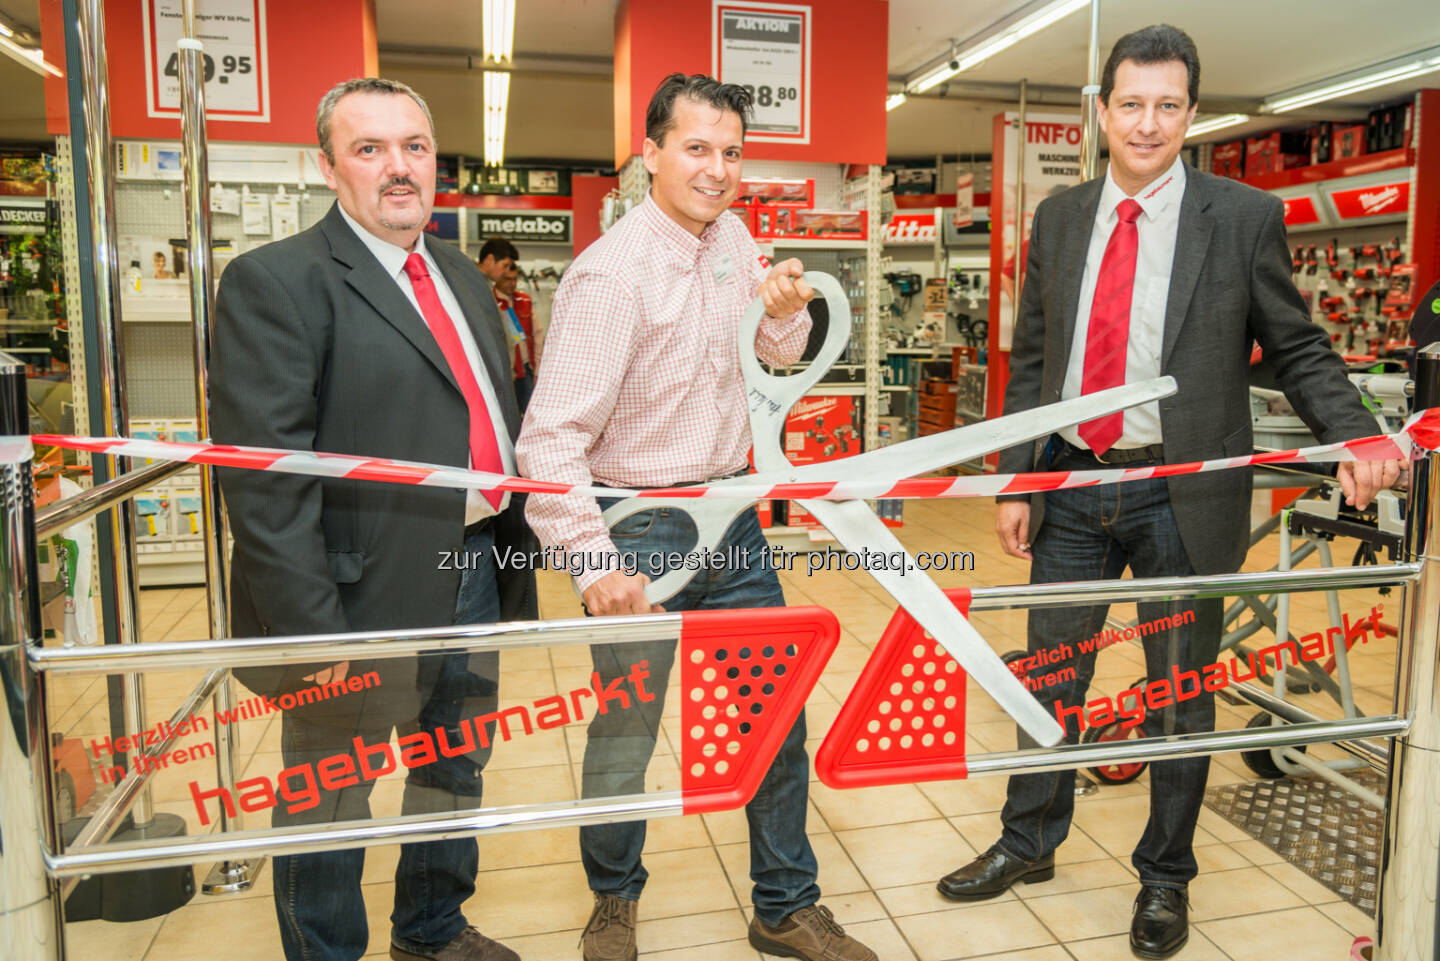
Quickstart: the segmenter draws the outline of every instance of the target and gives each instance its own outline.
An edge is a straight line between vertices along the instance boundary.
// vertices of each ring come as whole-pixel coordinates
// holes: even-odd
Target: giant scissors
[[[640,511],[666,507],[687,512],[697,529],[697,550],[716,551],[731,522],[752,503],[750,497],[724,497],[726,486],[817,482],[831,486],[837,462],[793,466],[782,451],[783,423],[791,407],[822,378],[849,341],[851,312],[841,284],[827,273],[809,271],[803,277],[827,303],[830,322],[821,350],[808,369],[794,375],[776,375],[763,371],[752,347],[765,309],[759,297],[745,311],[738,328],[740,362],[747,393],[756,473],[711,483],[704,498],[664,497],[629,498],[610,507],[602,515],[608,527]],[[915,561],[863,500],[801,499],[797,502],[817,517],[846,549],[904,557],[904,569],[868,569],[869,573],[1033,739],[1047,747],[1061,742],[1064,732]],[[1113,388],[1055,404],[908,441],[844,459],[842,469],[849,478],[868,481],[900,480],[1050,435],[1060,429],[1175,393],[1176,385],[1169,376],[1140,383]],[[651,603],[661,604],[681,590],[696,572],[679,566],[648,584],[644,593]]]

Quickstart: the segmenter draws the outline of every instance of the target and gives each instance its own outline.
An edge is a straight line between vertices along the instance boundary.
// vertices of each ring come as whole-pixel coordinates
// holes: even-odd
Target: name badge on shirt
[[[727,255],[719,259],[715,264],[713,270],[714,279],[717,284],[721,284],[734,273],[735,268],[734,263],[731,257]]]

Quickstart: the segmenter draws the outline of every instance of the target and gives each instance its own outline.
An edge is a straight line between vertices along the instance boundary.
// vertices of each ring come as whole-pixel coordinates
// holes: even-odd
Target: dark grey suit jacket
[[[316,227],[240,256],[226,269],[220,281],[210,369],[214,439],[219,443],[366,455],[463,466],[468,463],[468,409],[439,347],[422,318],[342,217],[337,205]],[[463,547],[465,492],[458,490],[225,469],[219,477],[235,541],[231,583],[231,628],[236,637],[433,627],[452,623],[460,573],[437,569],[439,553]],[[493,296],[476,266],[451,245],[427,244],[464,314],[498,398],[513,441],[520,424],[508,367],[510,354]],[[397,723],[416,716],[416,658],[405,657],[352,665],[351,672],[378,670],[381,686],[299,709],[316,722],[348,723],[361,710],[368,721]],[[499,572],[500,620],[534,618],[536,608],[533,573],[513,569]],[[272,694],[310,686],[299,679],[316,665],[237,670],[237,676],[256,693]],[[497,547],[529,551],[534,540],[523,520],[523,498],[512,494],[508,509],[494,521]]]
[[[1178,463],[1251,453],[1253,441],[1247,380],[1252,341],[1258,341],[1295,410],[1324,444],[1374,434],[1378,430],[1323,332],[1312,322],[1292,281],[1280,200],[1245,184],[1187,169],[1163,333],[1161,372],[1175,377],[1179,392],[1159,403],[1165,462]],[[1059,401],[1072,343],[1088,246],[1104,182],[1103,176],[1042,201],[1035,212],[1004,408],[1007,414]],[[1168,479],[1175,519],[1192,566],[1200,575],[1238,571],[1247,551],[1251,470],[1243,469]],[[1000,452],[1000,472],[1043,470],[1043,440]],[[1043,497],[1032,494],[1031,542],[1043,520]]]

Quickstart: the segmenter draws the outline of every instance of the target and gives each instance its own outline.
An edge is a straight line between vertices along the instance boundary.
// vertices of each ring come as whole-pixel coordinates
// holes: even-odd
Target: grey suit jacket
[[[1253,443],[1247,378],[1252,341],[1258,342],[1295,410],[1324,444],[1373,434],[1378,430],[1323,332],[1312,322],[1292,281],[1280,200],[1249,186],[1188,168],[1164,324],[1161,370],[1176,379],[1179,392],[1159,403],[1165,462],[1176,463],[1251,453]],[[1005,414],[1059,401],[1072,342],[1086,255],[1104,180],[1100,177],[1043,201],[1035,211],[1004,407]],[[1168,479],[1172,508],[1191,564],[1199,574],[1234,572],[1247,552],[1251,471],[1244,469]],[[1043,470],[1043,440],[1000,453],[1000,472]],[[1032,494],[1031,542],[1043,521],[1043,496]]]
[[[418,313],[335,208],[319,224],[304,232],[237,257],[220,281],[210,367],[214,439],[221,443],[366,455],[465,466],[468,462],[468,408],[436,341]],[[231,583],[231,629],[236,636],[282,635],[445,626],[452,622],[460,573],[438,569],[439,553],[463,547],[465,493],[459,490],[225,469],[219,475],[235,541]],[[460,305],[496,392],[512,441],[520,418],[511,385],[508,349],[493,296],[476,266],[449,244],[430,243],[430,251]],[[379,670],[381,686],[299,709],[320,722],[347,723],[363,710],[367,720],[399,722],[416,716],[416,657],[352,665],[351,671]],[[513,569],[499,572],[501,621],[535,617],[533,573]],[[315,664],[236,671],[251,690],[271,695],[310,685],[300,680]],[[528,551],[534,542],[523,520],[523,498],[512,494],[509,506],[494,522],[497,547]]]

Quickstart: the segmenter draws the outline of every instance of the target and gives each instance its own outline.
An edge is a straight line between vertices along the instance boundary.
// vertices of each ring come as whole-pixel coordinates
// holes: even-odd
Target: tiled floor
[[[997,778],[836,791],[812,779],[808,829],[818,856],[824,900],[843,924],[887,961],[1005,958],[1015,961],[1102,961],[1131,958],[1126,939],[1136,880],[1128,858],[1147,814],[1147,778],[1079,800],[1072,835],[1059,852],[1060,869],[1051,883],[1023,885],[998,900],[963,907],[943,901],[934,890],[935,879],[986,848],[998,834],[1005,780]],[[1369,918],[1206,809],[1195,840],[1201,873],[1190,889],[1195,925],[1182,959],[1329,961],[1348,957],[1351,939],[1374,929]],[[744,814],[731,812],[653,821],[645,858],[652,878],[640,906],[640,945],[646,961],[758,959],[744,940],[749,906]],[[482,837],[478,893],[466,910],[472,922],[534,961],[579,959],[577,941],[591,905],[572,829]],[[68,928],[70,957],[130,961],[186,961],[241,954],[247,959],[281,958],[267,870],[254,890],[238,897],[201,897],[167,917],[134,924],[76,923]],[[808,702],[812,756],[895,606],[865,573],[804,574],[803,569],[783,576],[790,604],[823,604],[836,612],[844,630],[840,647]],[[941,586],[1020,583],[1027,569],[995,548],[989,502],[961,500],[908,503],[901,538],[912,551],[969,550],[976,555],[974,572],[937,574]],[[486,776],[487,805],[573,796],[578,729],[527,738],[524,750],[499,750]],[[584,648],[506,654],[501,668],[506,695],[526,700],[582,683],[590,668]],[[185,640],[206,634],[203,590],[148,590],[141,595],[144,640]],[[54,727],[77,737],[95,736],[104,726],[104,680],[89,677],[54,685]],[[1371,713],[1390,711],[1395,641],[1386,638],[1356,648],[1352,658],[1359,707]],[[368,851],[365,876],[373,958],[385,957],[395,847]],[[1013,749],[1014,728],[984,694],[972,686],[966,723],[972,752]],[[241,725],[242,765],[250,772],[278,769],[278,725],[272,716]],[[1122,643],[1101,654],[1095,687],[1114,694],[1144,673],[1139,649]],[[972,620],[999,652],[1024,646],[1024,612],[978,612]],[[168,715],[200,675],[190,672],[148,677],[146,693],[152,720]],[[157,809],[184,815],[199,832],[184,782],[198,775],[183,769],[157,777]],[[542,576],[542,613],[547,617],[574,616],[579,608],[566,580]],[[1327,626],[1323,595],[1296,595],[1291,614],[1295,634]],[[1399,597],[1352,591],[1339,599],[1341,611],[1354,617],[1383,602],[1389,621],[1399,621]],[[1252,777],[1236,755],[1223,755],[1212,766],[1211,784]],[[675,788],[674,758],[660,756],[652,765],[647,788]],[[398,807],[398,782],[376,787],[376,812]],[[1277,555],[1273,536],[1252,552],[1250,568],[1268,567]],[[1220,704],[1221,727],[1241,727],[1253,712]],[[1321,694],[1298,701],[1321,715],[1339,716],[1339,707]],[[1129,604],[1111,615],[1131,620],[1135,609]],[[1323,758],[1339,753],[1324,745],[1310,750]],[[1350,556],[1342,541],[1335,556]]]

